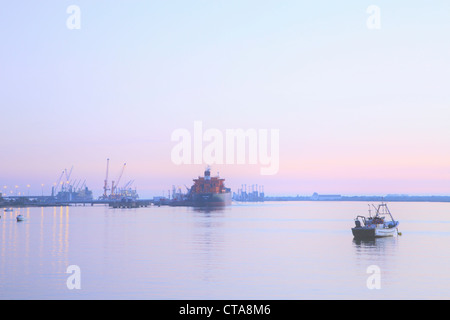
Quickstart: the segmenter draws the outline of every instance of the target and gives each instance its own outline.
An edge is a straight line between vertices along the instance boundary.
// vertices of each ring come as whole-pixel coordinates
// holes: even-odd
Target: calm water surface
[[[3,213],[0,222],[0,299],[441,299],[450,299],[450,203],[391,203],[389,207],[395,218],[399,220],[402,236],[371,241],[354,241],[351,232],[354,216],[367,213],[367,204],[362,202],[270,202],[262,204],[237,204],[218,211],[203,211],[190,208],[153,207],[136,209],[112,209],[103,206],[89,207],[28,208]],[[68,290],[66,282],[70,274],[66,273],[69,265],[78,265],[81,271],[81,289]],[[372,265],[379,266],[381,288],[370,290],[366,284],[368,277],[367,268]],[[23,222],[16,222],[15,217],[19,212],[28,218]]]

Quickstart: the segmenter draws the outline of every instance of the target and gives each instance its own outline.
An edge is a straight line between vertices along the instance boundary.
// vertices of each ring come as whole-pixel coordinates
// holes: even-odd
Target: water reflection
[[[0,253],[0,278],[15,278],[21,275],[21,279],[26,279],[25,275],[39,274],[41,268],[51,266],[51,270],[56,274],[63,272],[68,264],[69,250],[69,207],[49,208],[39,207],[41,208],[16,208],[10,212],[6,212],[2,217],[0,230],[1,234]],[[15,218],[19,215],[24,216],[25,220],[19,221]],[[5,261],[17,261],[13,264],[9,264]]]
[[[226,209],[222,206],[223,207],[192,207],[192,209],[194,212],[203,213],[208,213],[206,214],[217,212],[225,212]]]
[[[394,255],[398,248],[398,237],[383,237],[385,238],[365,239],[353,239],[352,243],[357,257],[362,259],[373,258],[375,257],[383,259],[388,256]]]
[[[384,248],[387,246],[392,246],[396,244],[397,242],[397,237],[382,237],[384,238],[364,239],[353,238],[353,244],[357,249],[360,248]]]
[[[357,247],[371,247],[375,246],[376,242],[376,239],[363,239],[353,238],[353,245]]]
[[[179,298],[198,299],[210,298],[215,299],[284,299],[314,298],[318,299],[353,298],[361,299],[384,298],[446,298],[450,287],[448,275],[450,238],[443,230],[448,224],[441,224],[450,210],[450,204],[436,206],[432,203],[426,216],[421,211],[407,218],[417,222],[405,224],[408,236],[363,240],[353,239],[346,220],[337,218],[337,214],[330,210],[329,203],[294,204],[237,206],[222,208],[197,208],[165,207],[132,211],[111,211],[106,207],[71,207],[16,209],[12,212],[5,212],[0,220],[0,299],[44,299],[75,298],[98,299],[108,298],[121,299],[138,298],[175,299]],[[82,291],[67,290],[67,265],[78,264],[84,272]],[[382,290],[368,290],[366,285],[369,275],[367,268],[373,265],[380,266]],[[406,216],[415,207],[410,204],[398,204]],[[19,211],[29,219],[19,224],[15,221]],[[355,203],[342,203],[346,212]]]
[[[225,241],[223,232],[225,227],[224,218],[225,207],[192,207],[193,217],[194,232],[191,244],[192,244],[192,253],[197,266],[196,268],[201,271],[201,277],[202,281],[207,282],[215,281],[216,270],[221,268],[221,257]]]

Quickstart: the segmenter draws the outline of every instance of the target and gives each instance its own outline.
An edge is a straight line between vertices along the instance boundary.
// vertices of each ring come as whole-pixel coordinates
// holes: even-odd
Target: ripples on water
[[[355,215],[365,214],[366,204],[361,202],[276,202],[260,204],[238,204],[217,210],[206,210],[187,208],[156,207],[135,209],[111,209],[102,206],[92,207],[25,208],[3,213],[0,222],[0,299],[7,299],[444,299],[449,299],[450,241],[450,204],[436,203],[391,203],[390,208],[395,218],[399,220],[402,236],[368,241],[354,240],[350,231]],[[68,265],[79,265],[81,272],[81,290],[69,290],[65,283],[69,276],[66,272]],[[370,275],[366,269],[373,264],[379,267],[381,288],[370,290],[365,283]],[[19,212],[28,219],[23,222],[16,222],[15,217]]]

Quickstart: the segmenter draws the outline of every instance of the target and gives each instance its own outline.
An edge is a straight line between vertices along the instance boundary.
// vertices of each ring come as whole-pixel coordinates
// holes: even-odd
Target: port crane
[[[132,180],[128,181],[124,186],[123,189],[127,189],[128,187],[132,187],[131,186],[134,182],[134,180]]]
[[[108,182],[109,166],[109,158],[107,159],[106,176],[104,182],[104,188],[103,186],[104,191],[103,198],[107,199],[107,191],[109,190],[108,186]]]
[[[85,186],[86,180],[77,179],[72,177],[74,166],[72,166],[70,170],[66,168],[62,171],[57,182],[54,183],[52,189],[52,197],[59,201],[75,201],[85,200],[89,201],[92,200],[92,192]],[[86,188],[82,190],[83,186]],[[84,182],[81,184],[82,180]],[[81,187],[79,189],[80,183]]]
[[[110,161],[109,157],[107,160],[106,175],[105,177],[103,190],[103,194],[100,198],[100,199],[109,200],[113,200],[118,199],[124,194],[122,194],[126,188],[128,188],[133,184],[134,180],[128,181],[123,188],[119,189],[119,185],[121,181],[126,165],[126,163],[124,163],[122,167],[119,175],[117,179],[111,181],[111,186],[109,186],[109,180],[108,182],[109,174],[109,159]],[[109,195],[108,191],[110,191]],[[127,193],[126,191],[125,194]]]
[[[58,194],[57,193],[58,188],[61,183],[61,181],[65,173],[65,171],[62,171],[62,172],[55,186],[54,191],[54,195]]]
[[[81,179],[77,180],[75,180],[73,184],[74,188],[74,190],[78,190],[78,186],[80,185],[81,181]]]
[[[64,189],[63,191],[71,185],[70,182],[71,182],[70,179],[73,169],[73,165],[68,173],[67,169],[64,169],[65,176],[66,180],[65,179]]]
[[[126,166],[126,163],[124,163],[124,164],[121,171],[116,183],[114,182],[116,181],[112,181],[111,191],[111,195],[114,195],[117,188],[119,184],[124,171]]]

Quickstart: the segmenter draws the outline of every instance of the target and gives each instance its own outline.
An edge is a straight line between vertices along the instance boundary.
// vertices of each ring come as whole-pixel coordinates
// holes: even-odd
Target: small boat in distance
[[[355,217],[355,226],[352,230],[353,236],[356,238],[362,238],[366,239],[368,238],[387,237],[394,236],[398,234],[398,229],[399,221],[395,221],[389,209],[384,202],[376,207],[372,205],[376,211],[375,216],[372,217],[370,208],[369,204],[369,217],[359,216]],[[386,217],[390,217],[390,221],[386,221]]]
[[[19,221],[24,221],[25,219],[25,217],[23,215],[19,214],[16,218],[16,219],[19,223]]]
[[[5,208],[4,211],[7,212],[11,212],[15,210],[11,208],[10,208]]]

